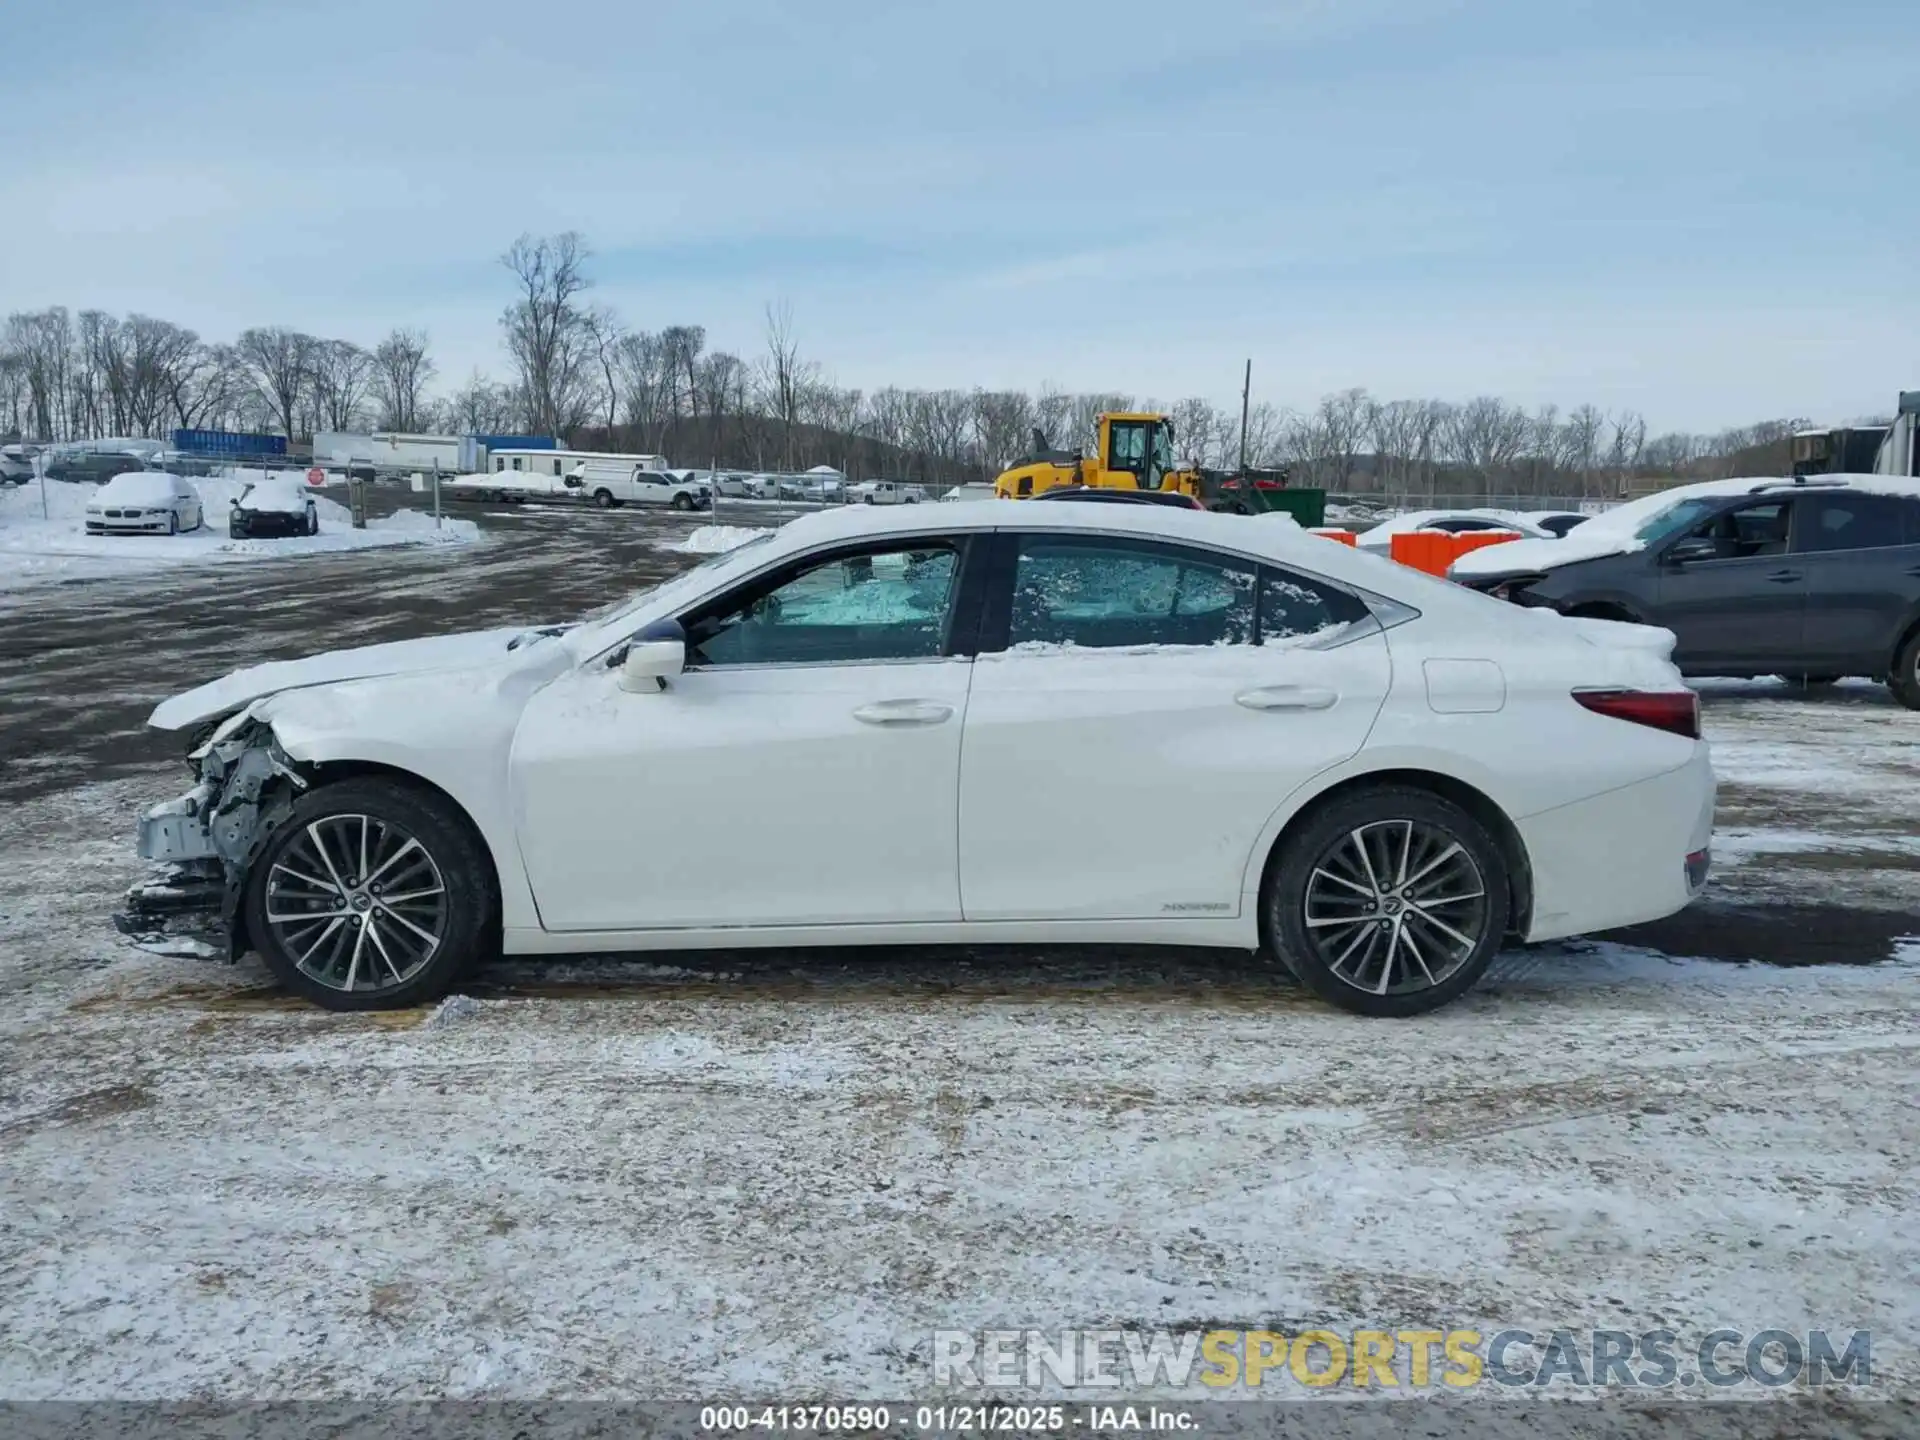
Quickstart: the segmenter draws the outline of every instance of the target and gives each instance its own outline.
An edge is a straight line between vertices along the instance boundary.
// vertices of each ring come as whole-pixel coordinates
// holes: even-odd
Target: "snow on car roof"
[[[109,479],[96,494],[95,502],[127,504],[171,502],[180,478],[167,472],[135,470],[122,473]]]
[[[1920,497],[1920,480],[1869,474],[1835,474],[1805,477],[1803,483],[1779,476],[1740,477],[1675,486],[1619,505],[1587,520],[1562,538],[1549,541],[1518,541],[1470,552],[1455,561],[1449,573],[1459,576],[1489,576],[1520,570],[1538,570],[1635,551],[1645,546],[1636,533],[1650,520],[1683,500],[1746,495],[1764,487],[1784,494],[1833,488]]]

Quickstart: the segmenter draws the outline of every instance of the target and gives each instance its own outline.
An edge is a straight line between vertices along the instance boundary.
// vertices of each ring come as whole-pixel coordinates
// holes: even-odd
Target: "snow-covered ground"
[[[1812,967],[1717,963],[1608,942],[1510,952],[1468,1000],[1419,1022],[1374,1023],[1335,1012],[1239,957],[1143,950],[786,954],[493,968],[449,1008],[378,1016],[330,1016],[271,991],[262,973],[133,953],[103,923],[129,879],[131,816],[181,783],[174,764],[29,799],[10,813],[0,909],[0,1396],[928,1396],[936,1328],[1395,1326],[1872,1329],[1875,1382],[1911,1410],[1920,1328],[1920,941],[1895,941],[1882,964]],[[1710,691],[1708,717],[1735,812],[1725,884],[1771,862],[1752,894],[1825,890],[1829,902],[1912,873],[1913,718],[1864,686],[1811,702],[1759,684]]]
[[[98,486],[47,482],[44,505],[39,482],[0,488],[0,588],[130,574],[176,567],[307,555],[394,546],[472,543],[480,533],[473,521],[448,517],[437,528],[431,514],[408,509],[370,520],[364,530],[351,529],[351,511],[336,501],[316,492],[321,534],[309,537],[233,539],[226,533],[229,504],[258,472],[231,470],[220,476],[191,480],[201,495],[206,522],[199,531],[173,536],[86,535],[83,520],[86,506]]]
[[[719,524],[706,524],[698,527],[680,539],[662,542],[660,548],[682,554],[705,555],[723,553],[771,532],[763,527],[747,527]]]

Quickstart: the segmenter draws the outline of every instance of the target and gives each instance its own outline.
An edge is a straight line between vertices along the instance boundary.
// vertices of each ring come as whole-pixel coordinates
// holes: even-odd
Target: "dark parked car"
[[[73,452],[49,457],[45,467],[45,476],[51,480],[74,483],[105,483],[121,473],[142,471],[148,468],[140,455],[115,452]]]
[[[1193,497],[1180,492],[1170,491],[1069,486],[1050,489],[1032,498],[1044,501],[1089,501],[1111,503],[1153,504],[1188,509],[1205,510],[1204,506]]]
[[[1559,541],[1515,542],[1463,556],[1450,573],[1455,581],[1524,605],[1548,606],[1566,614],[1641,622],[1669,628],[1678,638],[1674,660],[1689,676],[1781,676],[1822,685],[1848,674],[1886,680],[1901,703],[1920,710],[1920,482],[1880,476],[1828,477],[1683,486],[1591,521]]]
[[[319,533],[317,507],[311,495],[297,481],[281,478],[270,478],[248,484],[231,504],[229,518],[229,536],[236,539],[315,535]]]

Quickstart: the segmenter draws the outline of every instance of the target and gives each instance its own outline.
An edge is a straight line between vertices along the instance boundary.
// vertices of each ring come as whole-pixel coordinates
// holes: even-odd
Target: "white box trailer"
[[[667,465],[665,456],[551,449],[503,449],[488,451],[486,471],[502,474],[516,472],[563,477],[581,472],[583,466],[607,467],[626,473],[638,468],[663,471]]]
[[[382,474],[401,474],[432,470],[436,464],[446,474],[460,470],[462,437],[392,432],[378,432],[364,435],[345,432],[317,432],[313,438],[313,462],[317,467]]]
[[[1897,413],[1877,453],[1874,469],[1878,474],[1908,477],[1920,477],[1920,390],[1900,393]]]

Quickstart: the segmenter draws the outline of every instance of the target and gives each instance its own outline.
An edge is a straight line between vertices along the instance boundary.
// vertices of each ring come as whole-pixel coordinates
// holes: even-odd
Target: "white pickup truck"
[[[871,505],[888,504],[913,504],[925,502],[928,498],[922,486],[893,481],[867,481],[854,486],[848,492],[850,500]]]
[[[604,508],[616,508],[624,504],[663,506],[682,511],[706,510],[712,506],[711,491],[706,481],[637,466],[620,468],[586,461],[569,475],[569,484],[577,477],[580,483],[574,493]]]

